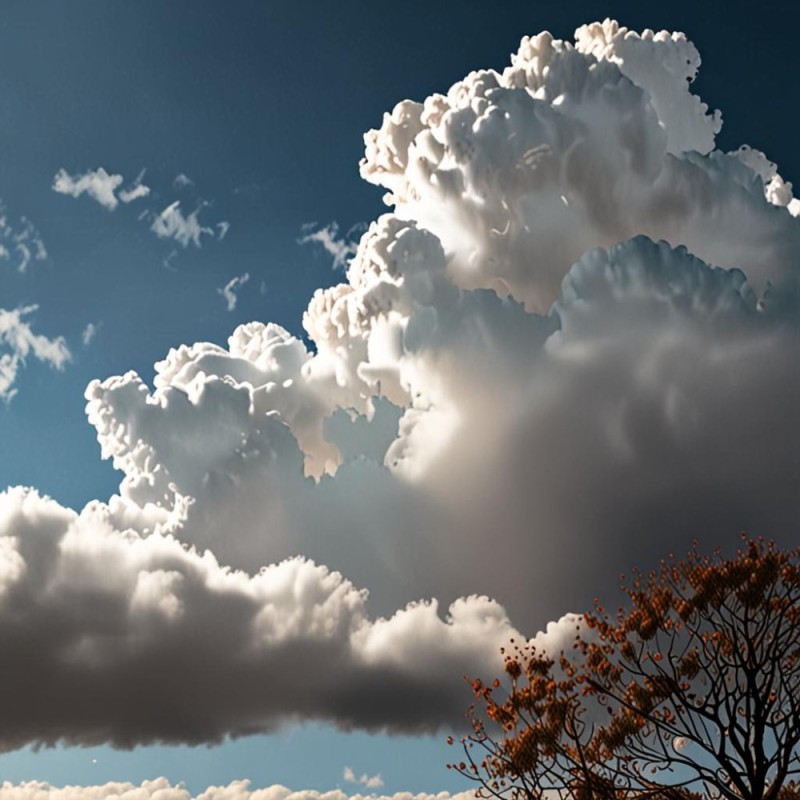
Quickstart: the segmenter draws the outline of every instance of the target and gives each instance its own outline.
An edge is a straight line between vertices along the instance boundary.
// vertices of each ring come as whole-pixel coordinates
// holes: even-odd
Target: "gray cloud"
[[[497,649],[513,631],[497,603],[476,596],[454,603],[443,617],[435,602],[410,605],[388,619],[371,619],[366,610],[366,593],[326,568],[299,557],[266,567],[253,576],[220,566],[213,555],[185,549],[174,537],[157,534],[142,538],[114,527],[108,509],[94,503],[78,515],[31,491],[16,489],[0,494],[0,551],[0,635],[7,644],[0,659],[4,713],[0,723],[0,747],[11,750],[27,742],[85,744],[107,742],[123,747],[150,742],[207,742],[268,729],[299,717],[317,717],[345,726],[426,732],[457,723],[463,715],[463,667],[481,671],[501,668]]]

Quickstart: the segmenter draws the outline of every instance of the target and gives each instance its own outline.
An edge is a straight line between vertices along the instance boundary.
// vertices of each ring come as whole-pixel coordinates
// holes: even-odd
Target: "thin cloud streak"
[[[237,292],[248,282],[250,277],[248,273],[244,273],[243,275],[234,277],[226,283],[224,287],[217,289],[218,294],[222,296],[226,303],[227,309],[230,312],[236,309],[238,298]]]
[[[356,254],[358,243],[339,236],[339,227],[336,222],[332,222],[327,225],[306,234],[297,240],[299,244],[318,244],[333,258],[332,267],[336,269],[342,269],[346,267],[350,259]]]

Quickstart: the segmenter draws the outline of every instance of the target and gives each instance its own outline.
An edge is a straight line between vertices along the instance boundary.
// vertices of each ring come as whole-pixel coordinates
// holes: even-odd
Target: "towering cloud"
[[[758,151],[717,152],[713,142],[722,120],[689,91],[700,57],[683,35],[628,32],[608,22],[579,29],[574,45],[543,34],[525,39],[506,70],[473,72],[443,95],[400,103],[367,138],[362,176],[386,188],[391,210],[368,227],[340,285],[314,293],[303,321],[312,349],[278,325],[255,322],[236,328],[225,348],[203,342],[178,348],[157,364],[153,388],[133,372],[89,385],[87,411],[104,453],[125,474],[118,495],[76,513],[32,493],[14,489],[3,497],[4,571],[0,577],[0,630],[16,644],[0,657],[4,702],[0,738],[8,748],[29,741],[199,741],[268,728],[281,720],[316,716],[346,726],[415,731],[456,724],[466,698],[457,675],[493,672],[499,644],[519,630],[527,635],[615,587],[619,571],[700,538],[709,546],[734,542],[740,529],[792,538],[798,511],[796,477],[800,472],[800,331],[798,327],[800,228],[790,186]],[[19,701],[36,681],[49,688],[34,714]],[[544,645],[562,640],[576,620],[568,616],[542,634]],[[326,664],[318,680],[298,686],[298,664]],[[164,235],[178,236],[176,207]]]

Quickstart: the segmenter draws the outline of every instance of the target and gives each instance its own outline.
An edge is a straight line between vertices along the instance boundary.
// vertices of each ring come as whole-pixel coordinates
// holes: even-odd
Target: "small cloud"
[[[367,788],[372,789],[380,788],[385,784],[379,773],[373,776],[369,776],[365,773],[358,778],[350,766],[345,766],[343,773],[343,778],[347,783],[360,784]]]
[[[14,386],[20,368],[30,356],[60,371],[72,357],[63,337],[53,339],[34,333],[29,324],[24,318],[32,314],[39,308],[36,304],[11,310],[0,309],[0,346],[7,351],[0,353],[0,400],[8,403],[18,391]]]
[[[213,230],[201,225],[198,220],[199,209],[185,216],[180,208],[180,201],[175,201],[164,209],[154,220],[150,229],[160,238],[173,239],[185,248],[192,242],[196,247],[201,247],[201,238],[204,233],[213,237]]]
[[[687,737],[680,736],[673,738],[673,746],[676,751],[679,751],[685,749],[689,743],[689,739]]]
[[[173,263],[177,257],[178,253],[177,249],[172,249],[168,255],[164,259],[162,263],[164,267],[172,271],[177,271],[173,264]]]
[[[127,190],[121,190],[119,196],[121,201],[127,204],[137,199],[145,197],[150,194],[150,188],[142,183]]]
[[[91,343],[99,331],[102,323],[94,323],[90,322],[85,327],[81,335],[82,343],[86,348]]]
[[[218,229],[217,237],[220,241],[224,239],[228,232],[230,228],[230,223],[227,221],[222,221],[216,224],[216,226]]]
[[[327,253],[333,257],[333,268],[344,268],[350,259],[355,255],[357,248],[357,241],[339,236],[339,225],[334,221],[325,226],[313,231],[316,223],[308,223],[302,226],[301,230],[305,234],[298,240],[298,244],[318,243]],[[352,233],[356,228],[351,228],[348,234]]]
[[[119,199],[124,203],[129,203],[137,199],[145,197],[150,194],[150,187],[142,183],[146,170],[142,169],[130,188],[119,191]]]
[[[228,311],[233,311],[236,306],[238,298],[236,293],[249,279],[249,272],[242,275],[231,279],[223,288],[217,289],[217,291],[226,301]]]
[[[179,190],[188,188],[194,186],[194,182],[186,175],[180,172],[173,181],[173,187],[175,190]]]
[[[119,194],[119,198],[124,203],[131,203],[135,200],[137,200],[141,197],[147,197],[150,193],[150,187],[141,183],[130,189],[123,189]]]
[[[101,167],[94,171],[90,171],[83,174],[69,175],[63,167],[56,173],[52,187],[54,191],[77,198],[83,194],[87,194],[107,209],[112,210],[119,204],[115,192],[123,180],[122,175],[108,173]]]
[[[16,267],[19,272],[25,272],[28,266],[32,260],[44,261],[47,257],[47,251],[38,229],[26,217],[22,216],[17,224],[12,224],[0,201],[0,260],[10,260],[15,257],[17,261]]]

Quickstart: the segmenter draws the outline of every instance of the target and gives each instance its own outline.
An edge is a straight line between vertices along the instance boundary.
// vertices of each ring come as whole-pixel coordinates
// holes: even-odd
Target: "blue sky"
[[[275,322],[314,348],[300,321],[314,292],[346,281],[344,270],[319,241],[300,241],[321,231],[352,247],[370,223],[392,209],[381,201],[390,184],[375,186],[358,175],[365,134],[404,98],[422,101],[479,68],[504,69],[522,36],[546,30],[567,41],[579,25],[611,16],[630,28],[686,31],[704,61],[692,90],[724,118],[715,149],[724,153],[746,143],[766,153],[785,180],[800,179],[795,130],[797,55],[788,36],[798,20],[788,4],[681,3],[601,2],[402,3],[215,2],[12,2],[0,10],[0,185],[8,259],[0,262],[0,309],[30,309],[22,319],[52,347],[69,350],[63,364],[28,352],[0,409],[0,486],[30,486],[74,511],[119,492],[122,473],[101,458],[96,429],[86,421],[84,390],[90,382],[135,371],[152,390],[155,364],[178,346],[207,341],[223,348],[235,328],[250,321]],[[540,438],[522,400],[498,411],[505,389],[541,410],[550,402],[536,386],[562,391],[562,377],[533,360],[553,321],[549,305],[560,302],[566,332],[569,297],[528,292],[513,263],[502,276],[471,277],[455,206],[425,197],[402,212],[441,239],[452,282],[473,295],[458,314],[477,314],[508,358],[505,372],[493,355],[464,355],[475,329],[439,327],[447,355],[420,361],[398,387],[414,381],[444,409],[449,384],[455,397],[476,396],[453,420],[519,415],[519,438],[544,455],[538,462],[505,447],[513,437],[506,428],[474,437],[474,450],[448,443],[448,419],[418,425],[401,452],[400,489],[348,466],[345,488],[297,513],[299,534],[277,532],[268,558],[307,554],[372,592],[372,615],[389,615],[409,601],[440,596],[443,616],[450,602],[473,592],[492,594],[503,581],[503,564],[489,563],[487,584],[472,586],[467,578],[499,545],[468,532],[452,557],[454,575],[440,578],[436,565],[456,539],[447,534],[428,552],[460,499],[461,486],[486,490],[484,531],[503,518],[492,500],[523,497],[530,478],[555,502],[538,521],[534,500],[522,502],[516,520],[566,530],[554,574],[579,552],[594,518],[657,521],[651,541],[630,543],[625,532],[596,535],[602,563],[615,568],[666,543],[659,521],[674,511],[679,542],[701,524],[720,542],[746,525],[775,536],[796,511],[793,486],[771,481],[767,419],[789,431],[776,462],[790,477],[799,465],[791,450],[796,377],[775,385],[736,355],[732,369],[741,376],[721,430],[701,423],[667,441],[650,412],[632,415],[619,440],[631,460],[654,458],[664,468],[620,509],[601,490],[602,457],[591,447],[594,428],[575,397],[586,391],[602,405],[615,383],[616,355],[598,386],[579,376],[564,391],[575,419],[553,423],[553,439]],[[194,791],[240,778],[303,789],[356,788],[343,779],[344,767],[384,779],[382,792],[460,790],[464,784],[443,768],[450,756],[443,728],[421,737],[412,725],[329,710],[307,714],[300,707],[268,720],[280,729],[215,745],[15,749],[0,757],[1,778],[83,784],[164,776]],[[594,245],[609,247],[638,233],[682,244],[709,266],[742,270],[762,301],[766,285],[789,287],[797,237],[794,215],[767,203],[749,163],[721,166],[704,152],[698,168],[709,172],[707,206],[687,212],[686,222],[647,217],[636,230],[601,225],[562,252],[573,253],[557,277]],[[594,593],[594,585],[557,596],[543,586],[499,597],[517,629],[529,636]],[[175,537],[254,575],[264,565],[250,539],[238,549],[219,518],[200,534]],[[588,488],[585,516],[560,518],[561,496],[544,474],[559,452]],[[760,319],[704,333],[709,348],[761,325],[778,374],[793,362],[794,345]],[[240,418],[210,411],[185,436],[184,459],[203,461],[205,432]],[[377,337],[369,350],[379,393],[404,406],[387,386],[395,375]],[[705,443],[732,471],[713,483],[716,461],[690,475],[690,451]],[[640,243],[613,258],[690,270]],[[113,202],[105,204],[75,187],[89,175],[96,183],[120,175]],[[365,400],[336,400],[346,380],[338,378],[307,402],[348,409]],[[726,298],[745,294],[730,272],[706,278]],[[358,549],[361,535],[388,542],[372,567]],[[706,368],[690,365],[653,390],[660,397]],[[709,385],[693,401],[697,419],[723,401]],[[97,403],[127,425],[127,404],[110,392]],[[725,448],[725,431],[750,429],[754,438]],[[527,524],[521,523],[498,549],[519,548]],[[326,664],[304,663],[303,679],[313,684]],[[591,294],[593,283],[573,272],[575,295]],[[436,259],[422,239],[406,258]],[[558,546],[538,544],[535,573]],[[528,385],[513,383],[522,370],[545,370]],[[316,513],[335,529],[326,539],[314,529]],[[150,191],[125,203],[120,192],[139,185]],[[502,493],[480,476],[504,473]],[[511,288],[509,301],[494,297],[500,278]],[[32,745],[53,734],[46,725],[27,738]],[[302,492],[286,477],[287,506]],[[279,407],[295,437],[303,424]],[[356,729],[346,734],[319,720],[326,718]],[[786,290],[787,326],[793,325],[791,288]],[[760,478],[746,474],[745,461],[766,471]],[[382,440],[380,410],[369,434]],[[388,410],[385,424],[394,432],[398,415]],[[614,351],[623,359],[629,345],[621,338]],[[428,478],[435,489],[413,499]],[[703,491],[716,501],[703,505],[694,494]],[[308,475],[313,444],[303,445]],[[756,494],[772,510],[754,511]],[[380,593],[387,574],[398,586]],[[753,387],[774,390],[768,403]],[[370,508],[354,515],[353,498]],[[592,581],[588,564],[578,580]]]

